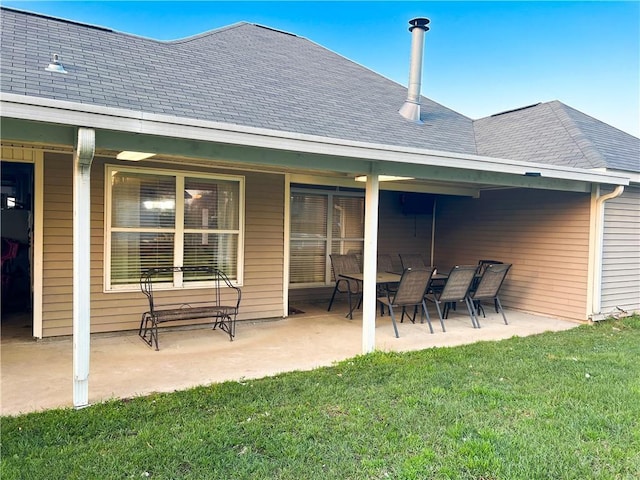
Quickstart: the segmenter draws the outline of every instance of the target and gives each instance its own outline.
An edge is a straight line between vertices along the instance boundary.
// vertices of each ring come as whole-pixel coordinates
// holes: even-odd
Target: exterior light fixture
[[[152,157],[156,155],[155,153],[149,153],[133,151],[122,151],[115,157],[119,160],[138,161],[146,159]]]
[[[54,53],[53,55],[52,53],[52,58],[51,63],[44,69],[47,71],[66,74],[67,72],[62,64],[61,65],[60,59],[60,55],[56,53]]]
[[[378,180],[382,182],[385,181],[395,181],[412,180],[415,178],[413,177],[408,177],[388,175],[379,175]],[[355,177],[355,181],[361,182],[365,182],[367,181],[367,177],[366,175],[363,175]]]

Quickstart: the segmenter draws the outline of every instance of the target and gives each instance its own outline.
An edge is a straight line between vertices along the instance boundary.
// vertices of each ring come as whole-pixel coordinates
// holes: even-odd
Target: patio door
[[[290,220],[290,284],[298,286],[322,286],[332,283],[329,254],[342,254],[351,253],[362,254],[364,241],[364,196],[362,192],[351,192],[333,191],[319,187],[295,187],[291,189]]]

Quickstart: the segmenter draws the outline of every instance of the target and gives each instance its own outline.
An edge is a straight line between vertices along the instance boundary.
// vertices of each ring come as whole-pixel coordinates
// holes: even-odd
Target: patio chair
[[[434,270],[420,269],[405,269],[402,275],[396,292],[377,298],[378,302],[389,309],[396,338],[399,338],[399,335],[394,310],[401,307],[402,311],[401,323],[403,321],[407,307],[414,307],[414,315],[411,320],[414,324],[417,308],[421,308],[421,324],[425,316],[431,333],[434,333],[427,308],[425,302],[425,295]],[[441,319],[441,324],[444,332],[444,325]]]
[[[485,270],[489,265],[496,264],[503,264],[503,261],[484,259],[478,260],[478,265],[475,278],[471,290],[472,292],[476,290],[478,286],[480,280]],[[496,313],[499,313],[498,305],[494,301],[494,306],[496,310]],[[481,306],[481,308],[484,317],[484,310]]]
[[[381,273],[394,271],[393,263],[391,255],[387,254],[377,254],[377,272]],[[394,282],[395,283],[391,283],[377,284],[378,288],[377,295],[378,297],[386,295],[395,293],[397,291],[398,283]],[[385,306],[381,302],[380,307],[380,311],[382,317],[384,314]]]
[[[347,251],[347,255],[354,255],[358,263],[360,270],[361,273],[363,269],[363,254],[361,250],[355,249],[350,249]]]
[[[361,298],[361,287],[359,282],[341,277],[342,274],[357,273],[363,273],[357,258],[354,254],[330,254],[330,257],[335,284],[328,308],[330,312],[336,293],[347,293],[349,308],[349,318],[352,318],[352,296],[357,296],[359,305]]]
[[[482,311],[483,317],[485,317],[484,310],[481,304],[481,300],[493,300],[496,307],[496,312],[502,314],[505,324],[508,324],[505,314],[498,296],[501,287],[508,272],[512,265],[500,263],[498,264],[491,264],[487,265],[475,291],[471,292],[469,296],[476,313],[476,321],[479,327],[478,312]]]
[[[479,324],[476,319],[474,306],[469,297],[469,292],[476,273],[476,266],[456,266],[452,268],[442,290],[440,291],[431,291],[427,298],[435,303],[444,331],[444,318],[446,318],[451,305],[459,301],[464,301],[466,305],[472,324],[474,328],[479,328]]]
[[[391,255],[387,254],[377,254],[377,272],[393,272],[394,270],[393,263]]]
[[[400,259],[403,270],[408,268],[417,269],[432,268],[427,263],[424,258],[421,254],[399,254]]]
[[[495,264],[503,264],[503,262],[502,261],[494,260],[482,259],[478,261],[477,274],[481,275],[483,274],[485,269],[490,265]]]

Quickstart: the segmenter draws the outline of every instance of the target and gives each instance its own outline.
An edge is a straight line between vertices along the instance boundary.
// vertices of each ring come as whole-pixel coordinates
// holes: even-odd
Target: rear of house
[[[38,338],[73,334],[74,286],[84,279],[74,271],[75,251],[88,247],[90,298],[90,332],[106,332],[136,329],[146,305],[138,284],[141,271],[152,266],[216,264],[243,290],[239,320],[285,317],[290,303],[305,301],[328,302],[333,283],[329,254],[365,250],[368,211],[375,209],[377,251],[397,257],[399,253],[421,253],[441,270],[491,257],[514,265],[504,286],[504,304],[509,308],[582,321],[613,308],[638,311],[637,185],[615,199],[599,202],[603,195],[629,183],[628,165],[611,173],[593,170],[604,166],[575,163],[576,139],[563,139],[563,150],[537,161],[546,143],[557,145],[549,132],[541,131],[525,154],[495,140],[505,123],[520,127],[523,121],[504,114],[499,121],[474,121],[421,96],[423,123],[411,122],[397,114],[407,95],[406,89],[303,38],[251,24],[240,24],[177,42],[158,42],[76,23],[3,8],[2,49],[2,124],[3,226],[22,209],[19,235],[28,252],[26,266],[30,292],[19,308],[33,313],[32,335]],[[201,299],[204,293],[197,283],[177,276],[159,296],[187,302]],[[101,69],[115,47],[124,53],[128,69],[115,77]],[[87,170],[78,163],[82,128],[95,134]],[[80,207],[88,207],[88,245],[74,239]],[[60,49],[65,74],[47,71],[51,51]],[[602,263],[597,262],[599,208],[605,212]],[[169,57],[175,70],[157,70],[148,58]],[[387,176],[405,179],[381,182],[373,194],[371,179]],[[74,190],[87,179],[91,195],[86,199]],[[125,160],[124,151],[150,154],[142,160]],[[214,72],[207,70],[210,56],[221,59]],[[423,208],[407,209],[407,201],[415,198]],[[189,64],[192,74],[186,81],[180,66]],[[639,140],[626,138],[616,144],[637,146]],[[601,310],[593,311],[594,295],[603,300]],[[24,33],[38,27],[48,35],[34,36]],[[594,285],[602,271],[602,294]],[[365,123],[356,112],[370,112]],[[285,60],[290,67],[271,68]],[[9,48],[24,42],[24,51]],[[240,88],[235,72],[245,80]],[[364,174],[368,183],[355,181]],[[311,106],[302,98],[315,98]]]

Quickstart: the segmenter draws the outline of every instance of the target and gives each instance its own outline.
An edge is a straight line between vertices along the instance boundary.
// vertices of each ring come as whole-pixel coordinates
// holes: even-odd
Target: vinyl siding
[[[282,317],[283,243],[284,176],[279,175],[245,173],[245,219],[244,280],[239,320]],[[70,335],[72,329],[72,156],[62,154],[47,154],[45,158],[44,209],[43,336]],[[138,329],[141,313],[147,308],[146,298],[139,292],[104,292],[104,181],[105,163],[118,163],[112,159],[96,158],[92,164],[91,179],[91,329],[92,333]],[[161,302],[177,301],[184,302],[203,300],[210,292],[205,289],[186,289],[178,291],[161,291],[157,295]],[[209,173],[219,172],[213,168],[205,170]],[[197,167],[190,167],[186,170],[199,171]],[[140,161],[139,166],[150,166]]]
[[[72,319],[73,313],[72,302],[73,278],[72,247],[73,241],[72,218],[73,199],[72,192],[72,156],[67,154],[44,153],[44,186],[43,231],[43,337],[70,334],[72,330]]]
[[[491,259],[513,264],[501,291],[501,300],[505,306],[525,311],[568,319],[586,320],[586,313],[589,234],[589,194],[515,189],[501,191],[485,192],[479,199],[463,198],[451,198],[440,200],[437,215],[435,250],[436,264],[440,270],[446,270],[457,264],[476,264],[481,259]]]
[[[394,267],[399,271],[402,268],[398,254],[411,253],[420,253],[427,261],[430,257],[431,247],[431,231],[433,215],[429,214],[403,215],[400,200],[401,193],[397,192],[383,191],[380,195],[379,213],[378,252],[382,254],[390,254],[394,263]]]
[[[621,196],[605,202],[602,275],[601,312],[605,314],[616,312],[618,307],[628,312],[640,311],[640,186],[628,186]]]

